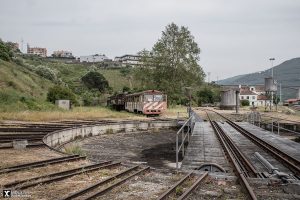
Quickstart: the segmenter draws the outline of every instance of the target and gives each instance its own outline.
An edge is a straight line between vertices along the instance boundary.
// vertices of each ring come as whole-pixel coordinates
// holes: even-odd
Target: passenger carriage
[[[130,111],[128,112],[142,113],[146,115],[158,115],[164,112],[167,108],[167,97],[164,93],[157,90],[148,90],[138,93],[130,94],[126,95],[125,100],[125,110]]]
[[[156,90],[147,90],[142,92],[130,94],[120,94],[113,96],[109,97],[107,101],[107,105],[110,106],[115,109],[120,110],[126,110],[130,112],[139,113],[141,113],[147,115],[158,115],[164,112],[167,108],[167,94],[166,96],[163,92]]]

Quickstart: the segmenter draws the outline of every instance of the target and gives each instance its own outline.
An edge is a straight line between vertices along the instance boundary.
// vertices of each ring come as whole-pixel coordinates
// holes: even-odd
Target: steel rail
[[[241,170],[239,165],[233,155],[228,146],[221,135],[221,133],[219,133],[223,130],[217,128],[215,123],[212,123],[212,122],[209,117],[208,113],[207,112],[208,117],[213,128],[218,138],[221,143],[221,144],[229,157],[230,160],[233,164],[235,169],[235,173],[237,174],[245,188],[249,196],[252,200],[257,200],[257,198],[252,188]]]
[[[236,159],[244,173],[246,174],[243,174],[247,177],[255,177],[253,178],[260,177],[260,176],[256,169],[255,168],[252,164],[246,157],[239,149],[233,141],[225,132],[217,123],[218,122],[212,121],[219,130],[224,140],[228,145],[230,149],[236,158]]]
[[[75,155],[74,156],[70,156],[58,158],[41,161],[31,163],[27,163],[22,165],[19,165],[2,169],[0,172],[0,174],[13,172],[20,171],[22,170],[35,168],[40,167],[47,165],[57,164],[58,163],[74,161],[87,158],[85,156],[81,156]]]
[[[48,174],[31,178],[23,180],[11,182],[4,185],[2,186],[5,188],[15,187],[16,186],[24,183],[33,181],[45,178],[51,177],[64,175],[75,172],[96,167],[105,165],[106,164],[113,162],[111,161],[103,161],[105,162],[95,163],[97,164],[88,165],[72,169],[68,170],[65,170],[60,172]]]
[[[260,147],[269,153],[274,157],[279,160],[279,161],[293,172],[296,174],[294,175],[300,176],[300,161],[284,152],[272,145],[266,142],[252,133],[250,132],[238,125],[228,118],[219,113],[215,111],[212,111],[227,120],[227,124],[228,123],[234,128],[246,137],[252,141]]]
[[[0,126],[0,132],[51,132],[57,130],[61,130],[64,128],[32,128],[34,127],[26,128],[15,128],[17,127],[11,128],[1,128]]]
[[[47,184],[53,182],[59,181],[73,176],[88,172],[90,172],[102,169],[116,166],[121,164],[119,161],[118,163],[114,163],[106,165],[104,165],[87,169],[72,173],[63,175],[62,176],[54,177],[47,179],[39,181],[32,183],[26,184],[19,187],[16,187],[16,189],[21,189],[21,190],[38,185],[43,184]]]
[[[110,177],[100,181],[94,184],[76,192],[67,196],[61,200],[68,200],[73,199],[84,194],[85,194],[90,191],[100,186],[118,178],[138,168],[138,166],[134,166],[119,173]]]
[[[300,161],[275,147],[256,136],[233,122],[228,120],[227,122],[234,128],[238,131],[256,144],[260,147],[268,152],[276,158],[281,161],[281,163],[291,170],[292,171],[298,176],[300,175]]]
[[[109,191],[120,185],[128,180],[133,177],[139,174],[144,172],[145,171],[150,169],[150,167],[145,167],[147,168],[144,168],[127,177],[124,178],[109,186],[101,190],[100,191],[93,194],[92,195],[85,198],[83,198],[83,200],[87,200],[94,199],[99,196],[100,196]]]
[[[180,185],[194,173],[191,172],[189,173],[173,185],[170,187],[172,188],[170,188],[157,198],[157,200],[162,200],[166,198]]]
[[[206,172],[200,176],[187,191],[186,191],[176,200],[182,200],[188,197],[190,193],[194,191],[194,189],[196,189],[199,184],[203,181],[206,176],[207,178],[208,172]]]

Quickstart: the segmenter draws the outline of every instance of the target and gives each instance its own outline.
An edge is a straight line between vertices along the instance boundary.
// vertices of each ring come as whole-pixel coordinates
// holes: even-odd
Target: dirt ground
[[[165,130],[157,132],[131,132],[125,133],[107,134],[99,136],[88,138],[81,141],[77,143],[82,149],[89,159],[96,161],[110,160],[119,161],[126,163],[132,163],[136,164],[141,163],[157,168],[167,168],[171,165],[175,166],[176,130]],[[70,142],[69,146],[75,145]]]

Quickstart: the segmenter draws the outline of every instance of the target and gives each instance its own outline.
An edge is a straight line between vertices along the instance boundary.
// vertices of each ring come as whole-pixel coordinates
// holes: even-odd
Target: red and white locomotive
[[[142,92],[130,94],[109,97],[108,101],[108,105],[113,107],[114,108],[123,108],[129,112],[140,113],[147,115],[158,115],[164,112],[167,108],[167,94],[166,96],[163,92],[156,90],[147,90]],[[118,97],[123,99],[119,100]]]

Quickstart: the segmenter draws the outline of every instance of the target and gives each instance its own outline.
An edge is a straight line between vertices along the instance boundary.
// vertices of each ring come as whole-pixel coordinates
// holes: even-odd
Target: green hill
[[[128,76],[132,73],[130,69],[127,73],[127,77],[123,74],[121,69],[106,69],[97,65],[74,63],[65,63],[64,61],[52,60],[47,59],[34,56],[25,56],[17,55],[17,58],[14,58],[10,61],[4,61],[0,59],[0,111],[20,111],[29,109],[32,110],[49,110],[56,109],[54,105],[46,101],[48,89],[56,84],[62,85],[70,88],[77,96],[80,103],[83,98],[90,95],[95,99],[95,91],[87,91],[81,81],[81,77],[91,70],[97,71],[104,75],[104,76],[108,81],[111,88],[110,93],[122,90],[124,86],[129,86],[129,81]],[[98,103],[106,101],[106,96],[108,96],[97,94]]]
[[[296,90],[288,88],[291,86],[300,86],[300,58],[293,58],[295,59],[288,60],[274,67],[273,66],[273,71],[275,79],[282,85],[282,91],[283,99],[294,98],[296,97]],[[249,85],[264,84],[264,79],[265,77],[269,77],[271,74],[271,69],[266,70],[249,74],[241,75],[229,78],[222,80],[219,81],[218,84],[223,85]]]

